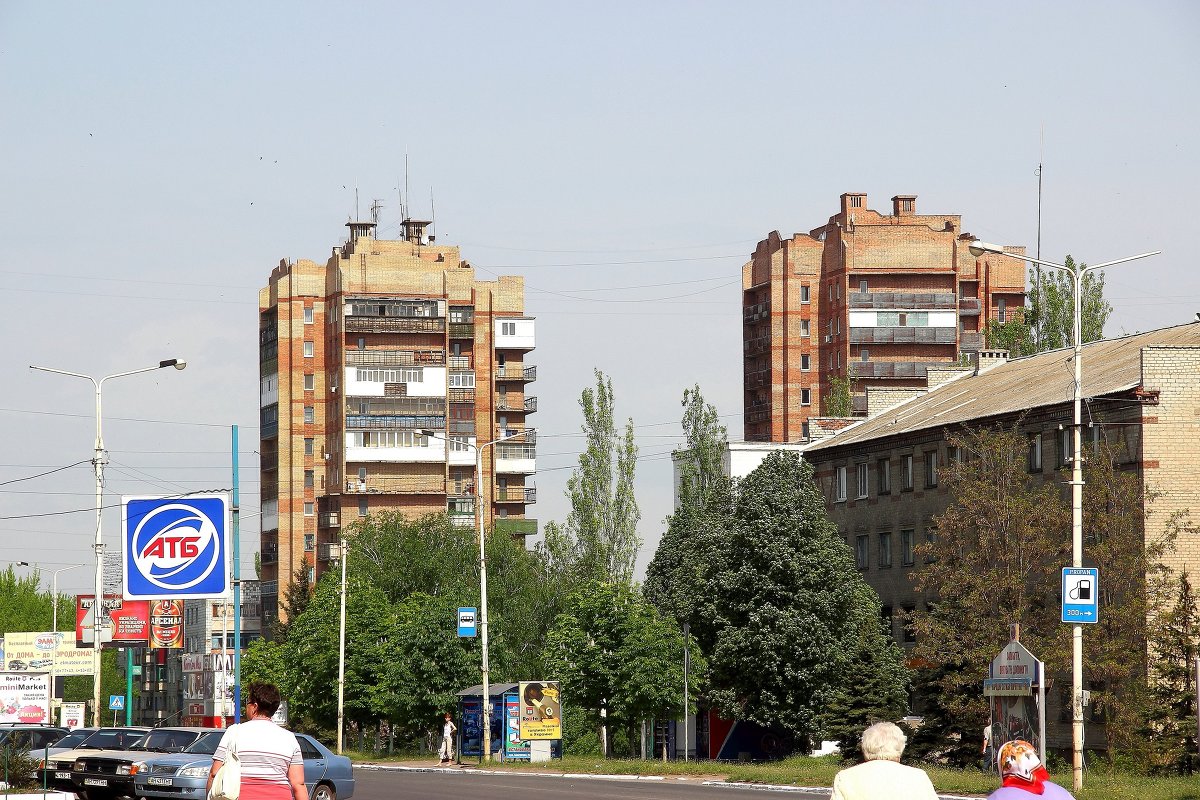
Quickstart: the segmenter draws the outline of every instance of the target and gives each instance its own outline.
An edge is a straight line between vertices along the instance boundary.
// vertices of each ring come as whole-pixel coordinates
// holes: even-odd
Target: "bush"
[[[3,763],[3,779],[9,789],[31,789],[38,788],[36,773],[39,761],[27,751],[5,747],[0,753],[0,759]]]

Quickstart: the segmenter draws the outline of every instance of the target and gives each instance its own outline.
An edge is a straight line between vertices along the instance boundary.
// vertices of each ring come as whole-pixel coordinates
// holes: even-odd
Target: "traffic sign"
[[[1062,605],[1061,622],[1073,624],[1098,623],[1098,568],[1083,568],[1063,567],[1062,572]]]
[[[114,694],[109,696],[109,710],[117,711],[125,709],[125,695]]]
[[[227,493],[213,493],[171,497],[123,497],[123,595],[125,599],[184,599],[223,597],[229,593],[230,552],[229,539],[230,503]]]
[[[473,607],[460,607],[458,610],[458,636],[466,638],[474,637],[477,635],[476,614],[476,609]]]

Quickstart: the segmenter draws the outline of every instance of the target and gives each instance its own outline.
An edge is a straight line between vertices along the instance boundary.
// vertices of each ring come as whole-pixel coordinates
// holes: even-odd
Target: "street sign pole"
[[[131,645],[125,648],[126,652],[126,682],[125,705],[125,722],[126,726],[132,725],[132,701],[133,679],[133,647]]]

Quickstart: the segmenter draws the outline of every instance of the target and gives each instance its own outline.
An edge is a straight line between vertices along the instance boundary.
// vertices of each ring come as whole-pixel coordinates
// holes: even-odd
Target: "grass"
[[[831,786],[834,776],[841,766],[835,757],[794,757],[779,762],[738,764],[729,762],[693,761],[689,762],[633,759],[603,759],[593,756],[569,756],[547,764],[509,763],[494,762],[492,768],[515,771],[549,771],[575,773],[636,774],[699,778],[755,783],[810,786]],[[1200,777],[1183,778],[1149,777],[1126,772],[1094,770],[1085,775],[1085,789],[1076,795],[1077,800],[1200,800]],[[999,786],[996,778],[975,769],[954,769],[942,767],[925,767],[938,792],[943,793],[985,796]],[[348,752],[354,760],[367,762],[436,761],[436,754],[397,754],[391,757]],[[1052,776],[1056,782],[1070,789],[1071,778],[1068,771]]]

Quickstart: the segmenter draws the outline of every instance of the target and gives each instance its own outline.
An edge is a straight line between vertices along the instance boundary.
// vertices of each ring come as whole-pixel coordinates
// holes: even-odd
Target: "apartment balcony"
[[[497,369],[494,375],[494,379],[498,381],[522,381],[527,382],[536,380],[537,368],[535,365],[526,366],[518,365],[507,365]]]
[[[351,349],[345,351],[345,366],[368,366],[391,367],[420,366],[444,366],[446,362],[446,355],[444,350],[437,349],[423,350],[363,350]]]
[[[981,312],[981,305],[979,299],[974,297],[960,297],[958,304],[958,309],[961,316],[978,316]]]
[[[462,370],[469,371],[474,369],[473,360],[472,355],[451,355],[448,360],[448,365],[451,370]]]
[[[451,322],[449,326],[449,337],[452,339],[474,339],[474,334],[475,328],[474,323],[461,323]]]
[[[976,332],[961,332],[959,346],[961,351],[978,351],[984,348],[984,339],[983,334]]]
[[[452,480],[447,482],[447,496],[458,498],[474,497],[475,493],[475,483],[474,479],[464,479],[462,480]]]
[[[766,353],[770,351],[771,336],[763,336],[747,340],[743,343],[745,355],[757,355]]]
[[[514,503],[531,504],[536,502],[536,487],[530,486],[523,487],[495,487],[494,492],[493,501],[499,503]]]
[[[428,429],[441,430],[446,428],[446,419],[442,416],[379,415],[346,415],[346,429]]]
[[[770,381],[770,369],[765,370],[758,370],[744,373],[744,388],[755,388],[768,385]]]
[[[495,431],[495,439],[504,439],[521,435],[520,439],[514,438],[513,444],[520,445],[532,445],[536,444],[536,429],[520,427],[498,427]]]
[[[351,494],[445,494],[446,482],[444,476],[378,476],[368,475],[363,481],[355,478],[346,481],[344,493]]]
[[[957,344],[957,329],[952,327],[856,327],[850,329],[850,343],[856,344]]]
[[[749,323],[769,317],[771,308],[769,301],[743,307],[743,317],[744,323]]]
[[[531,474],[535,472],[536,447],[531,445],[505,443],[496,446],[495,463],[495,472],[503,474]]]
[[[770,411],[768,410],[759,410],[757,411],[750,411],[746,412],[745,417],[746,422],[751,424],[755,423],[764,422],[769,419]]]
[[[278,421],[273,421],[268,423],[264,423],[260,425],[260,439],[275,439],[278,435]]]
[[[350,316],[345,318],[345,329],[347,333],[443,333],[446,329],[446,322],[444,318],[410,317],[372,317]]]
[[[278,544],[270,543],[260,545],[260,560],[262,564],[273,564],[278,563]]]
[[[852,361],[848,365],[852,378],[913,379],[926,378],[928,368],[941,368],[952,366],[954,362],[894,362]]]
[[[537,519],[520,518],[509,518],[499,517],[494,519],[494,529],[496,533],[505,533],[514,537],[525,537],[537,535]]]
[[[339,512],[322,512],[318,518],[318,527],[324,529],[335,529],[340,527],[340,517]]]
[[[505,396],[497,396],[495,403],[495,409],[498,411],[511,411],[523,413],[533,413],[537,411],[537,397],[526,397],[521,400],[514,400],[510,399]]]
[[[462,528],[474,528],[476,521],[474,512],[467,514],[459,512],[449,512],[449,519],[452,526]]]
[[[533,413],[537,411],[537,399],[536,395],[531,397],[526,397],[523,402],[524,411],[527,413]]]
[[[448,391],[448,401],[452,403],[474,403],[476,396],[475,388],[450,388]]]
[[[958,306],[953,292],[928,292],[920,293],[898,292],[849,292],[849,309],[917,310],[955,310]]]

